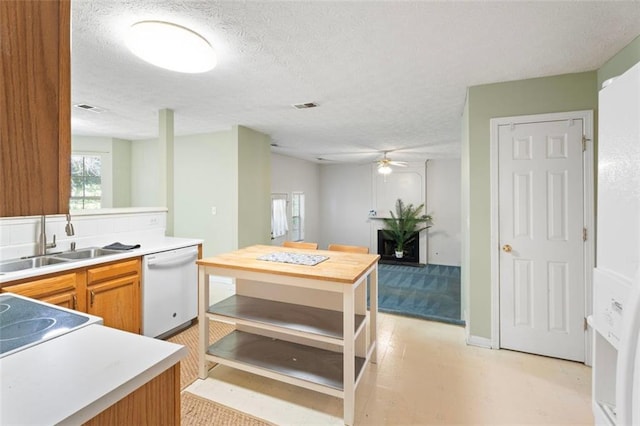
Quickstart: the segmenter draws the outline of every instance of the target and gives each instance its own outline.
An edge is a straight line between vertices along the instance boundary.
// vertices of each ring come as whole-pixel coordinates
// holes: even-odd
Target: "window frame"
[[[86,196],[86,182],[83,183],[83,197],[73,196],[73,190],[70,191],[69,204],[70,210],[94,210],[103,208],[105,186],[104,181],[105,178],[104,173],[105,159],[103,153],[86,151],[75,151],[71,153],[71,161],[73,161],[73,157],[83,157],[83,173],[81,177],[85,178],[90,175],[83,174],[86,170],[84,166],[84,159],[87,157],[95,157],[100,159],[100,171],[98,176],[100,177],[100,197],[92,196]],[[98,201],[99,203],[97,207],[86,207],[86,200]],[[70,170],[70,184],[73,189],[73,177],[78,177],[81,175],[74,175],[72,170]],[[73,206],[71,201],[77,201],[79,200],[83,202],[81,207]]]

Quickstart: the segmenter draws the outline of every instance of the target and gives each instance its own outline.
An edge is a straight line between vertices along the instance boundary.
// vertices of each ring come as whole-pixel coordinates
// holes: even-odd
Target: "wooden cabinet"
[[[64,307],[81,311],[85,311],[83,289],[84,280],[82,272],[66,272],[61,274],[13,285],[3,287],[0,292],[10,292]],[[79,293],[78,287],[83,288],[80,291],[81,297],[78,297]]]
[[[98,266],[78,269],[36,278],[25,279],[10,283],[6,283],[0,288],[0,292],[10,292],[101,317],[104,325],[115,328],[139,334],[141,329],[140,308],[140,275],[141,262],[140,257],[108,263]]]
[[[115,425],[180,425],[180,364],[178,363],[116,403],[84,424],[86,426]]]
[[[135,259],[87,269],[87,298],[88,302],[87,313],[98,316],[103,318],[104,325],[135,333],[140,333],[141,324],[140,319],[140,259]]]
[[[1,0],[0,6],[0,159],[0,217],[68,213],[70,183],[70,0]]]

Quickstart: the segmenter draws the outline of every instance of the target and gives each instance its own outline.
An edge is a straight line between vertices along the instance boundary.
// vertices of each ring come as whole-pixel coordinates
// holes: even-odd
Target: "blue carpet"
[[[461,319],[460,306],[461,287],[460,282],[460,267],[439,265],[428,265],[421,267],[379,264],[378,269],[378,299],[379,311],[460,325],[465,325]]]

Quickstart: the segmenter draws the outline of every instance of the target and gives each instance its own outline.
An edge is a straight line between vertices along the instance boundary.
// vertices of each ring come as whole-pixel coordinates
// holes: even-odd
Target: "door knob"
[[[502,249],[504,252],[509,253],[512,251],[512,247],[509,245],[507,244],[503,246]]]

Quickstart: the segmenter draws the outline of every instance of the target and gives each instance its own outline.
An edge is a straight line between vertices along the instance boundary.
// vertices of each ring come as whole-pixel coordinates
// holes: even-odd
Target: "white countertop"
[[[91,266],[103,263],[165,251],[201,244],[203,240],[199,239],[168,237],[160,237],[142,241],[132,240],[124,240],[119,242],[129,245],[140,244],[141,248],[124,251],[118,254],[103,256],[91,259],[78,260],[13,272],[0,274],[0,284],[31,277],[36,277],[42,275]],[[85,247],[78,246],[75,250],[80,250]]]
[[[0,425],[82,424],[178,362],[187,355],[188,349],[183,346],[98,325],[91,325],[0,359]]]

